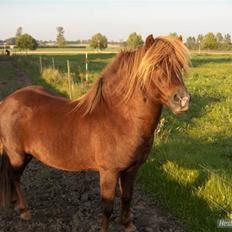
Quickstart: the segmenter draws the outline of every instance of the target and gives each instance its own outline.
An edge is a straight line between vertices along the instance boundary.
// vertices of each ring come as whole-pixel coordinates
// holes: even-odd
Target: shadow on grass
[[[185,184],[187,185],[182,185],[163,172],[161,168],[156,165],[158,164],[154,161],[150,161],[145,164],[140,171],[138,178],[138,181],[149,194],[161,204],[161,206],[169,210],[169,212],[177,216],[177,218],[181,218],[181,224],[184,223],[184,228],[186,228],[186,231],[193,232],[214,232],[218,231],[217,224],[217,220],[225,217],[224,212],[218,209],[214,209],[210,208],[208,202],[202,198],[193,193],[192,185]],[[196,185],[204,182],[205,177],[199,176],[200,180],[196,179]],[[219,231],[227,231],[222,229]]]
[[[166,108],[164,109],[161,117],[164,117],[167,122],[165,125],[166,130],[167,129],[171,129],[177,127],[179,127],[180,123],[182,124],[184,123],[189,126],[193,125],[195,123],[194,120],[199,118],[203,116],[206,112],[206,108],[211,106],[212,105],[217,104],[225,100],[225,98],[224,97],[212,96],[205,96],[194,94],[192,94],[189,110],[187,113],[177,116],[173,115],[170,111],[170,110]],[[169,123],[170,120],[173,123]]]
[[[44,87],[49,90],[55,94],[62,95],[60,96],[68,97],[68,93],[67,92],[63,92],[59,90],[55,86],[50,84],[43,79],[40,72],[40,66],[35,63],[35,59],[32,57],[31,61],[30,59],[29,61],[27,56],[25,57],[15,57],[15,61],[18,66],[22,69],[31,81],[33,85],[39,85]]]
[[[193,119],[201,117],[205,110],[206,109],[204,108],[209,106],[223,101],[224,99],[225,98],[221,97],[220,98],[216,96],[212,97],[213,96],[204,96],[200,95],[192,94],[191,100],[190,107],[188,112],[182,116],[181,115],[181,120],[185,121],[186,122],[192,121]]]
[[[219,104],[224,101],[225,101],[225,97],[209,96],[203,96],[194,94],[191,101],[189,112],[178,117],[174,116],[169,112],[165,111],[162,116],[168,121],[161,129],[161,133],[165,133],[165,130],[171,129],[175,135],[171,136],[167,135],[169,137],[164,141],[160,140],[159,145],[157,146],[159,150],[167,151],[171,153],[181,152],[194,158],[195,154],[202,155],[193,160],[197,162],[185,168],[196,168],[200,164],[207,164],[211,168],[224,172],[226,168],[226,171],[232,175],[232,163],[231,166],[231,172],[225,167],[230,166],[230,162],[232,158],[231,152],[232,142],[232,138],[224,136],[222,133],[217,134],[216,131],[208,136],[202,136],[206,139],[203,139],[201,135],[198,139],[194,139],[192,136],[185,133],[185,128],[189,127],[191,128],[195,127],[197,122],[196,119],[200,118],[206,114],[207,114],[207,108],[211,109],[213,104]],[[172,156],[171,160],[178,163],[179,165],[183,165],[183,163],[180,163],[180,156]],[[185,163],[190,163],[187,157],[183,157],[186,158]],[[202,132],[199,127],[199,134],[203,133]],[[184,130],[180,130],[181,126]],[[212,124],[212,127],[217,125]]]
[[[232,56],[228,55],[224,56],[213,56],[207,55],[209,56],[205,55],[203,56],[201,55],[197,56],[194,56],[191,61],[193,66],[193,67],[197,67],[210,63],[219,63],[217,64],[226,63],[231,63],[232,61]]]
[[[232,138],[219,134],[211,134],[212,138],[208,140],[207,135],[205,140],[200,139],[196,139],[185,133],[185,127],[194,127],[197,118],[201,118],[207,110],[208,106],[225,101],[223,97],[202,96],[196,94],[193,95],[190,109],[188,113],[178,118],[165,111],[163,115],[167,121],[162,130],[164,137],[162,135],[158,145],[153,148],[147,162],[141,169],[138,180],[149,193],[165,207],[184,222],[188,231],[215,232],[219,230],[217,227],[217,220],[228,217],[222,208],[212,207],[208,200],[205,200],[202,196],[198,195],[195,189],[199,190],[203,188],[207,185],[207,199],[212,192],[213,201],[218,195],[230,198],[227,201],[228,205],[223,205],[230,213],[232,205],[230,205],[231,200],[228,191],[232,187],[229,185],[227,190],[219,189],[216,182],[210,182],[212,177],[208,170],[212,171],[217,174],[225,175],[229,180],[232,175],[231,151],[232,143]],[[197,171],[198,175],[196,179],[190,183],[182,183],[170,175],[172,170],[164,170],[162,166],[169,162],[175,166],[180,167],[177,174],[174,169],[174,175],[179,175],[180,179],[182,174],[181,170],[188,170],[189,173]],[[170,134],[165,134],[170,129],[176,130]],[[207,170],[201,168],[206,166]],[[183,131],[178,129],[183,127]],[[199,128],[199,133],[203,132]],[[208,187],[213,183],[213,187]],[[229,231],[223,229],[219,231]]]
[[[76,55],[58,55],[54,56],[50,55],[46,55],[42,56],[42,68],[52,68],[52,58],[54,61],[54,65],[57,70],[62,73],[67,73],[67,60],[69,60],[71,73],[76,84],[80,83],[81,78],[84,81],[86,72],[85,67],[85,54],[80,54]],[[68,93],[64,91],[62,92],[56,88],[56,85],[50,84],[45,80],[41,77],[40,68],[40,56],[36,55],[31,56],[19,56],[15,58],[18,64],[28,75],[32,80],[33,84],[41,85],[62,95],[68,98]],[[99,74],[116,54],[89,54],[88,59],[89,60],[88,67],[89,79],[86,83],[85,80],[80,87],[80,90],[83,94],[96,79],[100,74]]]
[[[140,171],[138,181],[145,189],[151,195],[174,215],[181,219],[188,231],[193,232],[197,231],[208,232],[218,231],[217,224],[217,220],[228,218],[226,211],[230,213],[232,208],[231,201],[231,192],[232,186],[230,182],[232,174],[231,154],[232,138],[226,138],[216,134],[213,142],[206,142],[192,138],[183,134],[177,134],[178,139],[170,139],[166,142],[162,142],[159,146],[153,148],[149,158]],[[229,229],[220,229],[220,231],[232,231]],[[193,173],[198,173],[195,177],[190,176]]]
[[[54,85],[50,84],[42,78],[40,71],[40,61],[39,63],[40,56],[35,55],[33,56],[16,56],[12,58],[29,77],[31,79],[33,84],[37,85],[41,85],[46,88],[65,97],[68,97],[68,93],[64,91],[62,92]],[[54,56],[55,68],[63,72],[67,72],[67,60],[69,60],[71,69],[71,73],[75,71],[77,72],[85,70],[85,54],[81,54],[77,55],[64,55]],[[116,54],[89,54],[88,58],[89,60],[89,72],[99,73],[108,63],[109,61]],[[45,68],[52,67],[52,55],[43,55],[42,58],[42,67]],[[95,81],[91,79],[90,82]]]

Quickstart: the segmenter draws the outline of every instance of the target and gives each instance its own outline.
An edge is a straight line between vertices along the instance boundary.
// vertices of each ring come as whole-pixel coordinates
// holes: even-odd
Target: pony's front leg
[[[118,173],[116,173],[112,171],[107,171],[103,170],[101,171],[100,172],[100,189],[101,193],[102,205],[103,214],[101,228],[101,232],[107,232],[108,230],[110,217],[112,213],[113,209],[115,194],[118,178]]]
[[[125,227],[125,231],[128,232],[133,232],[138,231],[133,223],[130,211],[131,202],[132,200],[134,183],[138,168],[137,167],[129,171],[122,172],[119,179],[121,195],[121,222]]]

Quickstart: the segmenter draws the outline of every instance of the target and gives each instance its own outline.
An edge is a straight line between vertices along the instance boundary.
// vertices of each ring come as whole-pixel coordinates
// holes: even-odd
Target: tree
[[[23,34],[19,36],[16,39],[16,46],[20,49],[24,49],[35,50],[38,46],[37,42],[31,35],[27,34]]]
[[[17,28],[16,35],[16,39],[17,37],[22,35],[23,28],[21,26]]]
[[[196,43],[197,43],[199,51],[200,52],[202,46],[202,42],[204,37],[202,34],[199,34],[197,37]]]
[[[230,34],[226,33],[228,34],[225,34],[224,39],[224,43],[227,44],[231,44],[231,38]]]
[[[130,34],[127,40],[127,46],[130,48],[134,48],[141,47],[144,43],[144,42],[141,35],[140,35],[135,32],[134,32]]]
[[[57,36],[56,40],[58,47],[64,47],[65,45],[64,30],[65,29],[61,26],[59,26],[55,29],[57,29]]]
[[[186,41],[186,46],[190,49],[196,49],[197,47],[197,42],[194,36],[191,37],[191,36],[187,38]]]
[[[197,43],[200,44],[202,43],[204,36],[201,34],[200,33],[197,37]]]
[[[175,32],[171,32],[170,34],[169,32],[169,36],[178,38],[180,41],[183,41],[183,37],[180,33],[179,35]]]
[[[178,37],[178,34],[176,32],[173,32],[169,33],[169,36]]]
[[[223,37],[221,33],[219,31],[216,35],[217,42],[218,44],[223,42]]]
[[[96,33],[98,34],[93,35],[91,39],[90,40],[90,47],[97,49],[96,48],[103,50],[101,49],[106,49],[108,45],[108,41],[106,37],[107,36],[105,36],[100,33]]]
[[[217,40],[215,35],[211,32],[209,33],[207,33],[203,38],[202,43],[202,47],[206,49],[216,49],[218,44],[217,45]]]

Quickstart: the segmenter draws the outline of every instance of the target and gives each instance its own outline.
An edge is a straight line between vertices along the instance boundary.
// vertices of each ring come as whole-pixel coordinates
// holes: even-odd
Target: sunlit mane
[[[127,101],[132,97],[133,93],[137,86],[146,87],[152,80],[152,78],[157,78],[152,75],[156,68],[159,68],[163,70],[170,79],[172,74],[175,73],[175,77],[182,78],[182,73],[187,71],[190,63],[189,54],[187,49],[182,42],[177,38],[169,36],[171,37],[159,37],[155,39],[153,45],[147,50],[143,47],[133,51],[123,51],[119,53],[103,72],[102,75],[92,87],[87,94],[78,99],[73,101],[75,108],[82,108],[83,114],[85,115],[91,113],[101,101],[104,101],[104,80],[110,78],[111,75],[115,75],[115,71],[117,74],[118,82],[117,91],[122,91],[123,100]]]

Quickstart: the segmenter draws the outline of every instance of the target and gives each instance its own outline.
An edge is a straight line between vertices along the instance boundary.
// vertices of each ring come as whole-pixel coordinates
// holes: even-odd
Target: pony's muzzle
[[[179,114],[188,111],[189,107],[189,104],[191,100],[191,95],[185,90],[178,90],[171,96],[170,103],[171,109],[174,114]]]

